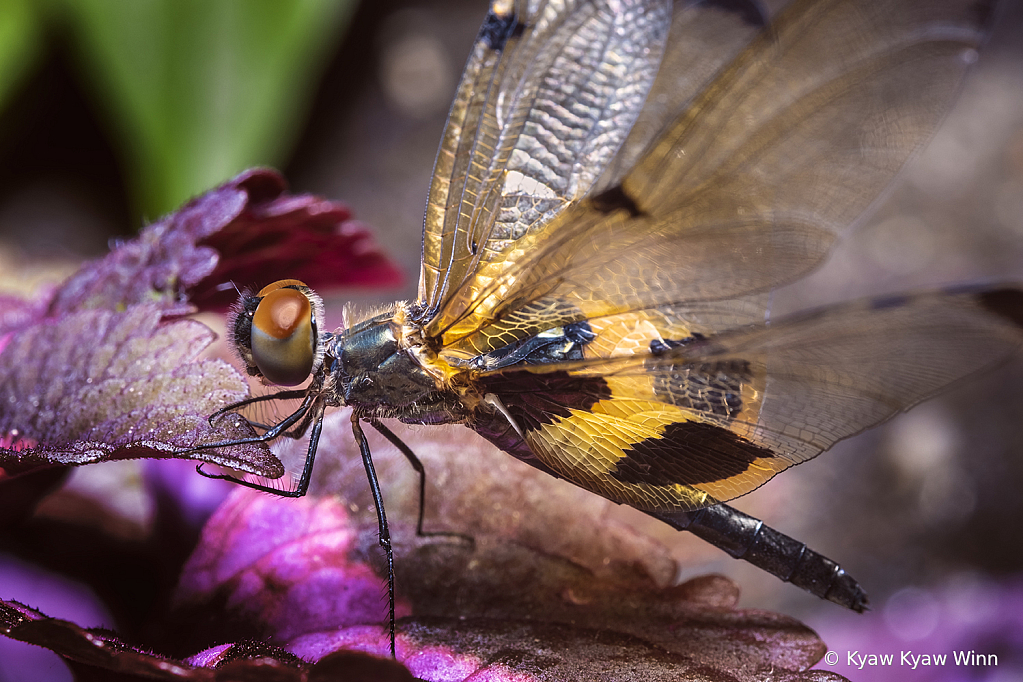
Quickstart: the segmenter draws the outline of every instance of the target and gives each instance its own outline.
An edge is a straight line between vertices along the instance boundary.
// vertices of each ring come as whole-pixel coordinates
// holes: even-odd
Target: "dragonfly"
[[[462,424],[515,458],[617,503],[629,505],[825,599],[858,612],[869,606],[865,591],[838,563],[724,503],[763,485],[773,476],[1007,358],[1023,344],[1023,291],[1012,285],[970,286],[849,302],[774,320],[769,314],[771,291],[810,273],[825,260],[842,231],[860,217],[936,130],[985,36],[990,9],[968,0],[795,0],[768,21],[754,3],[672,0],[493,0],[470,54],[441,139],[426,207],[418,297],[326,332],[321,298],[299,280],[282,280],[241,296],[228,328],[248,373],[282,389],[227,407],[215,417],[266,401],[298,400],[298,408],[276,423],[258,424],[256,437],[201,447],[308,437],[307,459],[295,490],[282,490],[223,474],[204,473],[277,494],[299,496],[307,492],[326,409],[347,405],[376,506],[380,543],[387,555],[392,655],[395,643],[393,555],[380,489],[362,424],[373,427],[403,452],[420,474],[420,533],[425,475],[413,452],[381,420],[420,424]]]

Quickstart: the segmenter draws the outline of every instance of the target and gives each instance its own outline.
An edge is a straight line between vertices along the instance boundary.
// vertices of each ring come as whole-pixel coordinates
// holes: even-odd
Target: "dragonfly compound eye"
[[[290,386],[302,383],[311,374],[316,354],[317,333],[313,307],[308,296],[294,286],[306,287],[296,280],[282,280],[266,287],[260,293],[261,299],[252,318],[251,333],[251,347],[252,357],[259,370],[266,379],[274,384]]]

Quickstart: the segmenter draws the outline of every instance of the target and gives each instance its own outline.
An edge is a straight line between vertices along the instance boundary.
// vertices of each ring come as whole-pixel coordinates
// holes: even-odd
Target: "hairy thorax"
[[[421,328],[409,317],[407,304],[399,302],[393,310],[379,314],[356,324],[332,340],[328,358],[336,363],[339,370],[332,389],[340,404],[348,404],[364,416],[393,417],[406,421],[436,423],[462,422],[479,400],[473,387],[470,372],[450,365],[429,349],[422,341]]]

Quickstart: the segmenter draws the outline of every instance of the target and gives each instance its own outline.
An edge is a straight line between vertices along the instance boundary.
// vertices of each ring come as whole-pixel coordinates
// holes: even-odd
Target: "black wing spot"
[[[627,211],[631,217],[637,217],[644,214],[634,199],[625,192],[621,185],[617,185],[601,192],[591,197],[590,200],[591,205],[598,211],[605,214],[609,214],[615,211],[623,209]]]
[[[490,11],[486,17],[481,27],[478,39],[486,43],[489,49],[499,52],[503,50],[509,39],[519,37],[524,33],[526,26],[518,20],[517,14],[513,12],[503,16]]]
[[[1018,327],[1023,328],[1023,291],[1009,287],[978,293],[977,299],[983,308],[1008,320]]]
[[[673,363],[672,358],[659,358],[671,350],[704,339],[702,335],[696,334],[681,340],[653,340],[650,344],[652,357],[647,360],[646,367],[653,375],[653,391],[660,401],[686,409],[713,415],[728,420],[734,419],[743,409],[742,392],[743,386],[751,381],[753,374],[749,361],[738,359],[710,362],[688,362],[681,360]]]
[[[685,421],[669,424],[660,437],[644,439],[625,450],[626,457],[618,461],[610,476],[624,483],[664,486],[675,484],[694,485],[715,482],[741,474],[758,458],[772,458],[776,455],[771,450],[755,444],[722,427],[702,422]]]
[[[540,374],[523,371],[511,371],[484,378],[483,385],[484,393],[493,393],[500,397],[501,401],[525,431],[536,431],[541,425],[553,423],[558,420],[570,417],[572,409],[590,411],[597,402],[611,398],[612,393],[607,383],[599,377],[579,377],[560,371]]]

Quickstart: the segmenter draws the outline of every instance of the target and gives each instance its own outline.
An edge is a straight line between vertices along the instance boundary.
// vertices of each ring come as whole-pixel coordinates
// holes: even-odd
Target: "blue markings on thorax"
[[[580,321],[544,331],[533,336],[495,350],[477,359],[476,364],[487,370],[501,369],[515,365],[529,365],[550,364],[583,359],[583,348],[597,336],[586,321]]]

